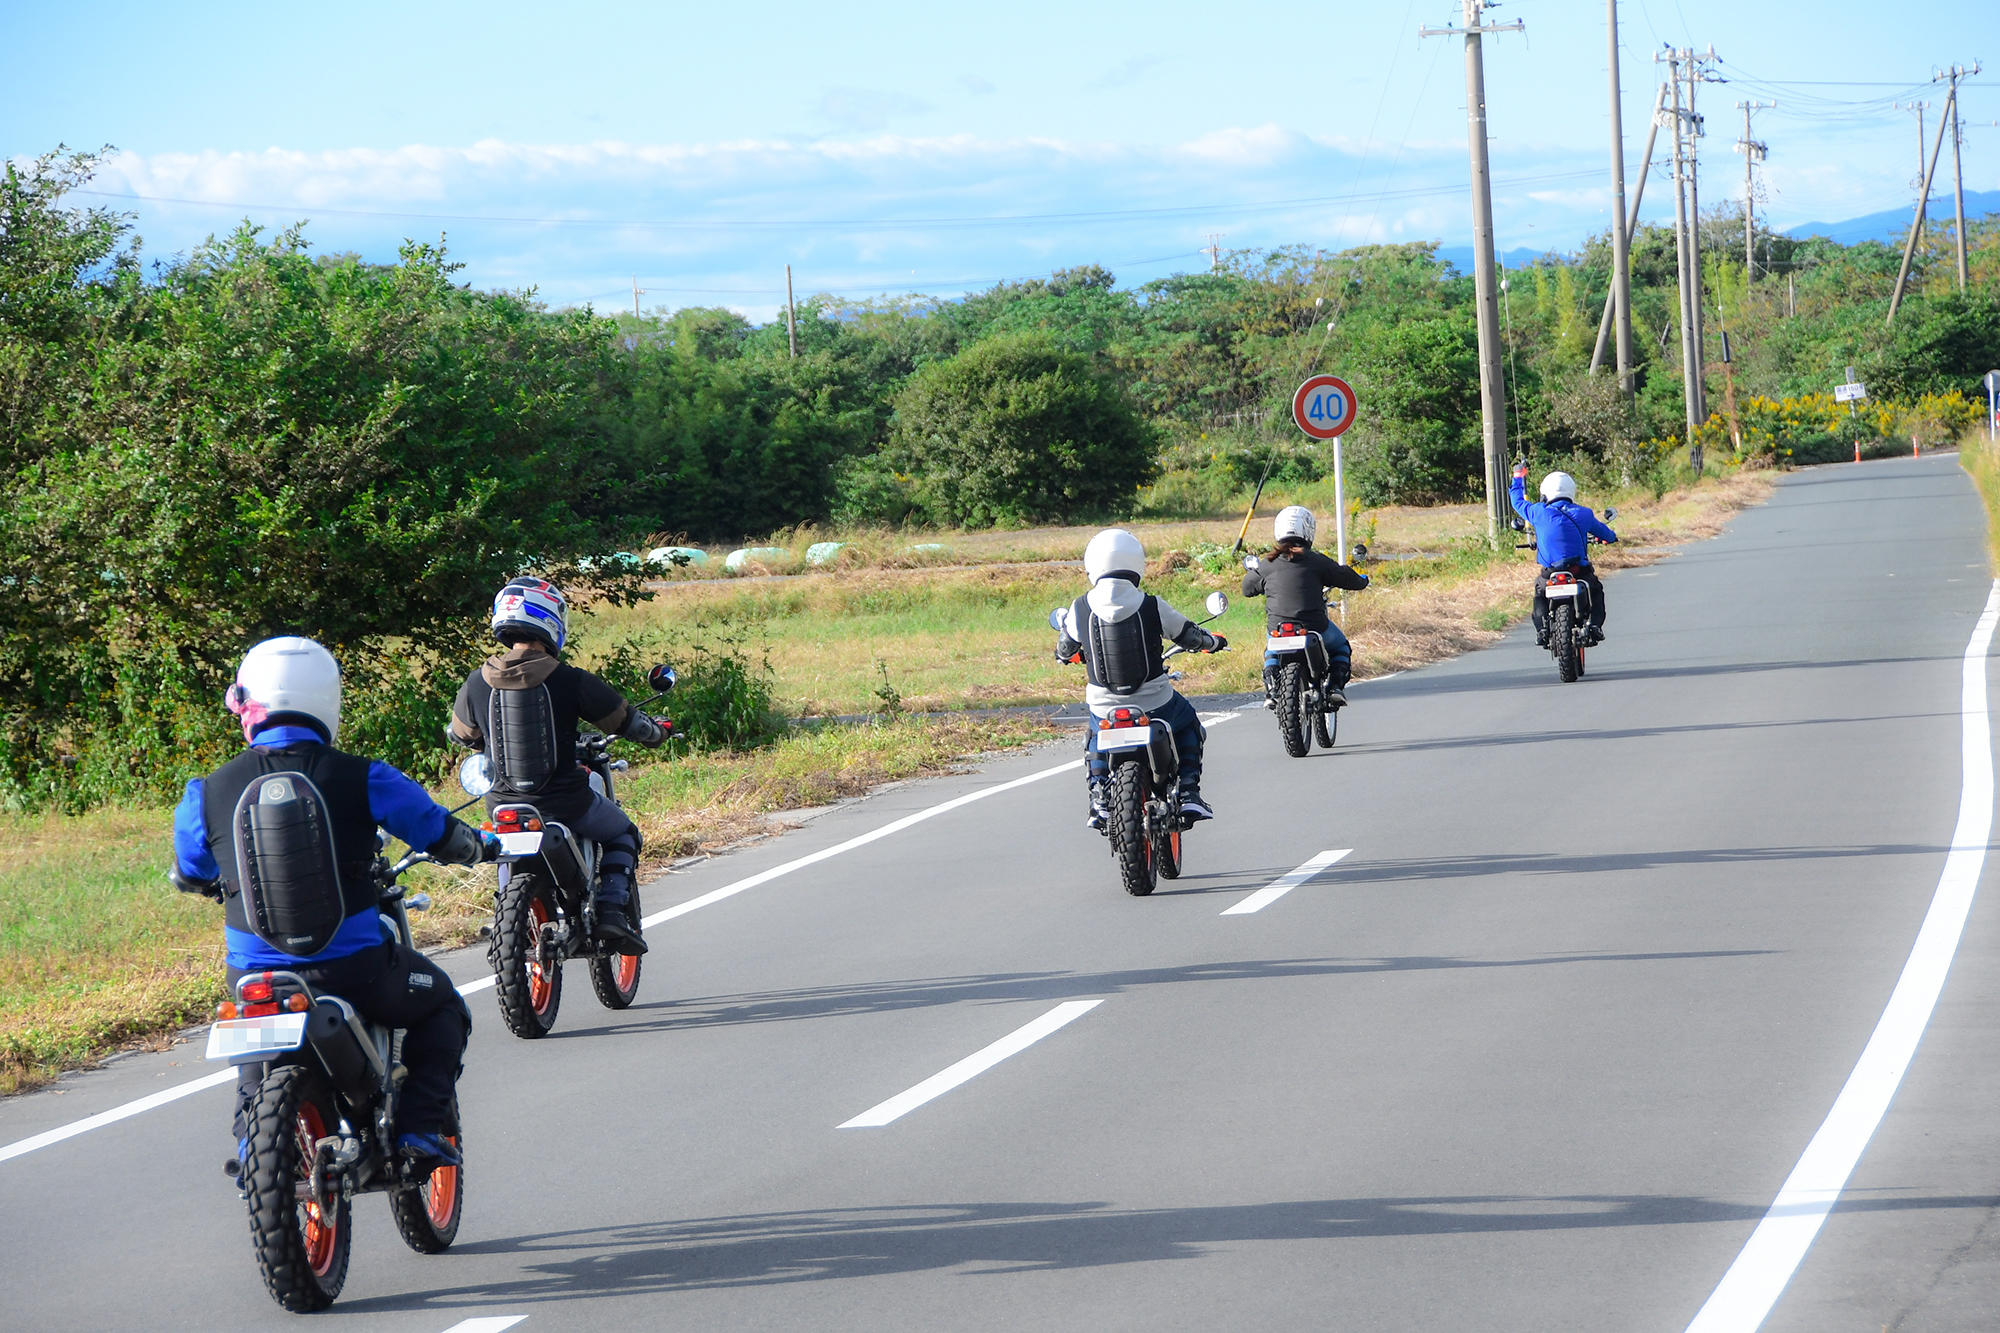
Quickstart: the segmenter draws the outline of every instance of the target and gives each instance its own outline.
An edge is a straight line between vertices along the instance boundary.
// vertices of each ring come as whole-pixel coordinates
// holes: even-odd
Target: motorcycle
[[[1572,684],[1585,674],[1589,624],[1592,607],[1590,586],[1572,570],[1552,570],[1543,589],[1547,607],[1545,623],[1548,647],[1555,659],[1559,681]],[[1617,515],[1615,507],[1606,509],[1603,518],[1607,522]],[[1586,546],[1602,544],[1596,537],[1586,534]],[[1516,549],[1536,549],[1535,543],[1517,544]]]
[[[404,1032],[365,1019],[343,997],[314,991],[297,973],[271,969],[243,976],[210,1029],[205,1059],[267,1064],[252,1104],[246,1154],[228,1164],[246,1200],[257,1265],[274,1300],[290,1312],[311,1312],[327,1308],[342,1291],[349,1264],[353,1197],[365,1193],[387,1193],[398,1232],[413,1251],[438,1254],[453,1244],[459,1228],[464,1199],[464,1167],[444,1164],[427,1171],[396,1149]],[[427,894],[406,894],[396,880],[412,866],[433,859],[416,851],[391,864],[385,856],[389,835],[379,832],[373,872],[383,924],[402,945],[411,944],[408,913],[429,907]],[[455,1102],[445,1141],[463,1150]]]
[[[1109,819],[1103,832],[1111,841],[1125,892],[1137,897],[1152,894],[1160,878],[1177,879],[1182,871],[1182,834],[1191,826],[1180,806],[1178,750],[1170,726],[1135,709],[1119,707],[1106,718],[1094,719],[1097,749],[1109,766]],[[1225,612],[1229,598],[1220,591],[1208,595],[1206,624]],[[1063,607],[1050,612],[1050,627],[1061,632]],[[1162,655],[1168,658],[1183,650],[1175,646]]]
[[[503,1020],[514,1036],[538,1039],[554,1029],[561,998],[564,960],[586,958],[593,991],[606,1009],[623,1010],[636,1000],[643,958],[619,952],[613,943],[596,938],[599,847],[558,821],[546,820],[531,802],[512,802],[495,806],[482,826],[499,840],[494,916],[488,931],[488,960],[496,975],[495,990]],[[611,736],[583,731],[576,739],[576,755],[593,789],[615,802],[612,774],[628,769],[626,760],[610,758]],[[483,798],[494,786],[488,755],[476,752],[461,763],[457,779],[468,796]],[[664,665],[652,668],[647,681],[657,693],[638,706],[644,708],[673,689],[675,672]],[[633,931],[643,933],[640,890],[635,879],[626,908]]]
[[[1267,632],[1266,651],[1279,656],[1270,702],[1276,715],[1285,750],[1293,758],[1305,757],[1315,740],[1323,750],[1333,748],[1337,737],[1338,713],[1343,703],[1328,698],[1331,684],[1331,659],[1323,639],[1313,630],[1286,620]],[[1354,544],[1351,560],[1358,565],[1368,552],[1364,543]],[[1245,569],[1254,569],[1259,565],[1256,556],[1245,556]]]

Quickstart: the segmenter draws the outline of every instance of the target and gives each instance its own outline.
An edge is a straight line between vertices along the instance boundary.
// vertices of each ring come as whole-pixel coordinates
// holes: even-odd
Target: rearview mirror
[[[1616,517],[1618,510],[1614,507],[1608,507],[1604,513],[1604,519],[1609,520]]]
[[[1258,569],[1260,563],[1258,557],[1253,554],[1246,554],[1243,558],[1242,565],[1248,571],[1254,571]]]
[[[657,693],[666,693],[676,685],[677,675],[673,668],[663,663],[651,668],[647,677],[648,685]]]
[[[1355,542],[1352,548],[1351,558],[1353,562],[1358,563],[1367,557],[1368,549],[1365,543]]]
[[[1206,599],[1206,607],[1211,617],[1220,616],[1227,608],[1229,602],[1226,594],[1220,591],[1210,592]]]
[[[458,782],[467,795],[476,799],[485,796],[493,786],[490,763],[487,754],[476,753],[466,757],[458,767]]]
[[[1051,609],[1048,618],[1050,628],[1059,632],[1063,629],[1063,612],[1061,608]]]

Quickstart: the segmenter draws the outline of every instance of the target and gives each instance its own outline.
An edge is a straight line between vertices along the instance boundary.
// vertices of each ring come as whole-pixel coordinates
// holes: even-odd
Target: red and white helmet
[[[560,590],[549,581],[528,577],[520,577],[512,580],[495,595],[489,626],[496,641],[503,642],[525,636],[541,639],[553,652],[560,652],[566,641],[566,601]]]
[[[300,720],[323,732],[329,745],[337,739],[341,707],[341,680],[339,667],[328,650],[313,640],[293,635],[264,640],[248,650],[225,697],[227,708],[241,719],[246,741],[266,725]]]

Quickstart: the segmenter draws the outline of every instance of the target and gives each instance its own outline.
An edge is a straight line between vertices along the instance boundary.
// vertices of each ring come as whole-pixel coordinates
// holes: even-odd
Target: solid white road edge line
[[[1101,999],[1066,1002],[997,1041],[905,1091],[836,1126],[841,1129],[883,1126],[966,1082],[1063,1027],[1102,1003]]]
[[[1311,879],[1322,871],[1349,855],[1353,849],[1326,850],[1236,904],[1224,910],[1221,915],[1234,915],[1255,913]]]
[[[1996,582],[1966,649],[1962,665],[1961,740],[1962,792],[1957,824],[1938,886],[1905,966],[1876,1028],[1828,1115],[1744,1247],[1688,1327],[1690,1333],[1746,1333],[1761,1326],[1807,1252],[1898,1089],[1939,998],[1978,885],[1992,822],[1995,791],[1987,694],[1987,655],[2000,615],[2000,582]]]
[[[502,1333],[527,1319],[528,1315],[516,1315],[512,1316],[491,1316],[470,1318],[450,1327],[444,1333]]]
[[[874,830],[815,853],[800,857],[645,918],[642,923],[648,927],[689,913],[795,871],[862,846],[968,804],[1082,767],[1083,760],[1077,759],[1015,779],[977,790],[901,818]],[[235,1080],[233,1067],[0,1147],[0,1163],[94,1129],[136,1115],[202,1090]],[[493,987],[497,977],[488,973],[456,987],[460,995],[471,995]]]

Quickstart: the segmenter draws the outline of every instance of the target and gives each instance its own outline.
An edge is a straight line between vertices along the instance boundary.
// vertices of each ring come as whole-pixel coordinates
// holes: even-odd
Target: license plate
[[[1545,596],[1551,598],[1559,598],[1574,597],[1578,595],[1581,585],[1573,584],[1550,584],[1545,589]]]
[[[509,856],[529,856],[540,851],[543,834],[539,831],[504,833],[498,835],[502,853]]]
[[[265,1059],[269,1054],[296,1049],[303,1045],[308,1015],[304,1013],[280,1014],[220,1021],[212,1025],[204,1059],[227,1060],[234,1063]]]
[[[1150,728],[1136,726],[1098,731],[1096,748],[1100,751],[1142,747],[1150,743]]]
[[[1267,636],[1267,651],[1278,653],[1306,651],[1306,636]]]

